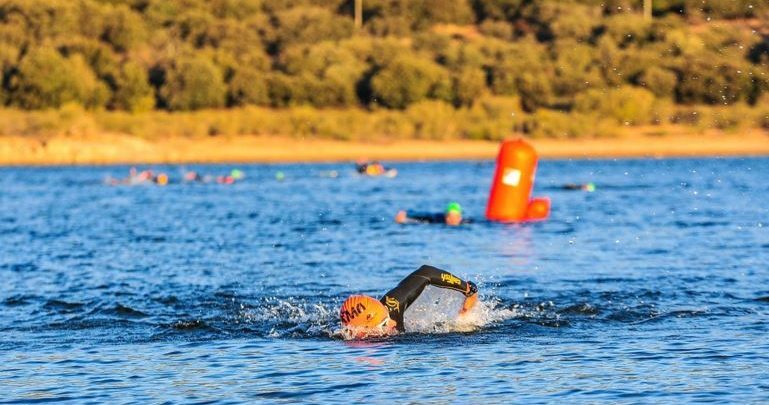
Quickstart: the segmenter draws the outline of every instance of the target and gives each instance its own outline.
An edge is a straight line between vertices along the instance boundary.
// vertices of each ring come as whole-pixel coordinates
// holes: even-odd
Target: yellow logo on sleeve
[[[385,299],[385,303],[387,307],[395,311],[400,311],[400,303],[397,299],[392,297],[386,296]]]
[[[459,285],[461,284],[461,280],[455,276],[451,274],[447,273],[443,273],[442,275],[441,273],[441,280],[446,283],[451,284]]]

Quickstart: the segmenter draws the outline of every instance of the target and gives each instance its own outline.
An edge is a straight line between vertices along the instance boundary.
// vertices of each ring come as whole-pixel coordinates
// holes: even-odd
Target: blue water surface
[[[552,217],[546,222],[522,225],[489,224],[482,220],[494,166],[492,162],[401,163],[395,179],[359,177],[347,164],[281,165],[238,165],[248,176],[235,185],[181,184],[181,166],[155,166],[171,175],[170,186],[108,186],[104,179],[126,175],[129,167],[0,168],[0,403],[51,401],[94,402],[266,402],[487,403],[576,401],[581,402],[767,402],[769,393],[769,158],[613,160],[545,160],[540,163],[534,195],[552,198]],[[338,338],[337,307],[352,293],[381,295],[424,262],[479,282],[486,322],[475,331],[420,330],[382,341],[352,343]],[[396,225],[392,219],[398,210],[440,211],[452,199],[461,203],[475,223],[455,228],[438,225]],[[186,167],[216,176],[236,166],[203,165]],[[566,191],[561,184],[595,182],[596,192]]]

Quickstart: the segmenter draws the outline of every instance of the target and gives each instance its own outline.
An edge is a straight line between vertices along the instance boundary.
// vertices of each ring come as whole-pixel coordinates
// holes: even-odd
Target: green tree
[[[592,35],[595,21],[599,20],[598,16],[594,9],[589,7],[571,4],[567,4],[562,7],[549,25],[550,30],[556,38],[564,38],[574,39],[580,41],[587,41]]]
[[[11,104],[28,109],[36,109],[58,107],[69,102],[77,102],[88,108],[99,107],[103,105],[108,96],[108,91],[106,85],[100,81],[80,55],[75,55],[70,58],[65,58],[54,49],[50,48],[35,48],[25,55],[19,64],[17,73],[11,80]]]
[[[578,95],[575,100],[575,111],[585,114],[596,114],[604,118],[611,118],[620,124],[631,124],[638,125],[650,122],[652,118],[652,110],[655,99],[652,93],[639,87],[623,86],[615,89],[604,90],[592,89]]]
[[[207,108],[217,108],[225,105],[227,89],[224,83],[222,74],[218,67],[208,58],[200,55],[189,57],[183,57],[166,71],[166,80],[160,90],[160,95],[169,109],[176,110],[193,110]]]
[[[670,98],[674,96],[674,94],[677,82],[677,77],[675,73],[669,70],[660,67],[652,66],[644,71],[639,81],[639,84],[651,91],[656,97],[663,98]]]
[[[336,15],[326,9],[318,7],[297,7],[277,13],[277,24],[276,31],[278,48],[283,49],[290,45],[300,43],[312,43],[324,40],[338,40],[352,36],[353,23],[350,19]]]
[[[233,76],[228,85],[228,104],[233,106],[252,105],[268,105],[270,100],[268,85],[265,73],[247,66],[236,69]]]
[[[553,91],[550,78],[546,74],[541,71],[531,70],[533,71],[524,73],[516,79],[516,86],[520,95],[522,108],[529,112],[534,111],[541,107],[550,106],[553,102]]]
[[[455,97],[454,104],[460,106],[467,106],[472,105],[474,101],[480,97],[486,90],[486,77],[484,71],[478,68],[465,68],[456,74],[454,78],[454,91]]]
[[[679,102],[686,103],[722,104],[726,105],[733,104],[739,101],[749,101],[751,95],[754,91],[754,81],[748,74],[748,67],[731,61],[717,61],[717,57],[712,56],[706,59],[688,59],[680,67],[678,73],[679,80],[676,89],[676,94]]]
[[[473,0],[472,5],[476,13],[478,20],[492,19],[499,20],[506,20],[511,21],[518,17],[523,6],[526,2],[526,0]]]
[[[440,98],[445,97],[445,86],[448,79],[448,73],[439,66],[429,61],[413,56],[405,55],[397,58],[378,72],[371,80],[371,86],[375,99],[380,103],[389,107],[402,109],[413,103],[429,97]]]
[[[146,29],[144,25],[144,21],[140,15],[131,10],[128,6],[122,4],[115,7],[105,16],[104,29],[102,36],[104,40],[112,45],[117,51],[125,51],[144,41],[146,37]]]
[[[116,82],[116,88],[113,97],[112,103],[112,108],[124,110],[132,112],[142,112],[151,110],[155,105],[155,93],[153,88],[149,83],[147,71],[135,63],[127,62],[121,67],[121,71],[118,79]]]

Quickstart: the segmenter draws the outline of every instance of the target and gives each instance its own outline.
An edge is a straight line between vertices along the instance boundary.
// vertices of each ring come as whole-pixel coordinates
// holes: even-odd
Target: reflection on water
[[[418,401],[489,402],[570,400],[624,402],[718,401],[759,402],[766,399],[769,349],[766,201],[769,161],[763,159],[544,161],[539,165],[537,195],[548,195],[554,201],[551,221],[524,225],[489,224],[482,221],[492,165],[471,163],[400,164],[397,179],[362,178],[338,165],[241,165],[248,177],[235,185],[104,186],[103,178],[121,176],[128,168],[112,167],[29,169],[0,169],[0,358],[0,384],[4,389],[3,401],[65,400],[99,402],[191,402],[227,399],[238,402]],[[407,323],[409,334],[374,342],[346,342],[338,339],[337,307],[351,293],[382,294],[424,262],[479,282],[483,302],[466,324],[452,317],[462,299],[431,290],[414,305]],[[397,210],[439,211],[451,200],[459,201],[476,223],[461,227],[396,225],[392,219]],[[561,184],[595,182],[595,193],[561,190]],[[230,167],[199,167],[201,172],[228,171]],[[320,177],[319,172],[338,170],[337,178]]]

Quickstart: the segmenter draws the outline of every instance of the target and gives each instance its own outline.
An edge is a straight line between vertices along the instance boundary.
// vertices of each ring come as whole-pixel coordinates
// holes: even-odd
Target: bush
[[[677,82],[677,78],[676,74],[666,69],[654,66],[653,66],[644,71],[640,78],[639,84],[653,93],[656,97],[663,98],[673,98]]]
[[[621,47],[626,47],[632,44],[642,45],[648,41],[651,35],[651,26],[649,22],[643,19],[642,15],[626,13],[627,14],[619,14],[609,17],[605,20],[604,27],[606,34],[611,38]]]
[[[591,125],[584,116],[579,116],[552,110],[542,109],[535,112],[524,124],[524,132],[534,138],[572,138],[591,135]]]
[[[169,68],[166,74],[166,80],[160,90],[160,94],[168,108],[172,110],[193,110],[207,108],[215,108],[224,106],[227,90],[220,70],[213,64],[211,60],[202,56],[184,57]]]
[[[718,57],[712,57],[708,60],[702,59],[688,60],[682,64],[678,73],[679,79],[676,89],[677,101],[684,103],[694,103],[719,104],[729,105],[739,101],[748,101],[754,92],[753,81],[748,74],[749,68],[730,62],[713,62]]]
[[[265,74],[249,67],[244,67],[239,69],[236,69],[228,85],[228,105],[232,106],[255,105],[268,105],[270,101],[268,86]]]
[[[512,25],[504,21],[492,20],[484,20],[479,27],[480,32],[485,35],[497,38],[504,40],[511,40],[513,37],[513,29]]]
[[[31,51],[23,58],[18,67],[18,73],[11,81],[12,92],[11,99],[12,104],[27,109],[37,109],[53,107],[58,107],[70,102],[76,102],[90,108],[103,106],[108,96],[107,86],[99,80],[80,55],[75,55],[71,58],[65,58],[52,48],[36,48]]]
[[[531,112],[536,110],[541,107],[550,106],[553,102],[553,92],[550,79],[543,72],[535,71],[537,72],[525,73],[517,78],[516,85],[520,94],[522,107],[527,111]]]
[[[556,46],[555,75],[552,81],[552,87],[557,95],[562,96],[571,97],[587,88],[594,87],[601,87],[603,80],[597,66],[593,60],[593,55],[590,47],[586,45],[574,42],[570,40],[558,42]]]
[[[277,25],[276,29],[277,45],[282,49],[293,44],[304,43],[312,43],[325,40],[339,40],[351,36],[353,31],[353,23],[350,18],[345,18],[338,16],[323,8],[315,7],[295,7],[277,14]]]
[[[144,21],[141,16],[135,13],[124,4],[120,4],[114,8],[105,16],[104,27],[102,38],[114,47],[117,51],[125,51],[144,41],[146,36],[146,31],[144,25]]]
[[[151,110],[155,104],[155,93],[149,82],[146,70],[134,63],[128,62],[122,66],[111,105],[112,108],[120,109],[132,112],[143,112]]]
[[[566,5],[567,8],[558,13],[554,19],[549,25],[550,30],[553,36],[557,39],[573,39],[579,41],[587,41],[592,35],[594,27],[593,24],[599,17],[590,7],[575,5]]]
[[[440,98],[445,98],[446,85],[448,80],[447,72],[434,63],[412,56],[402,56],[397,58],[378,72],[371,80],[371,88],[376,101],[388,107],[402,109],[413,103],[429,97]]]
[[[766,4],[752,0],[733,0],[725,1],[711,0],[707,1],[697,0],[683,0],[684,4],[684,8],[687,14],[695,16],[707,16],[715,18],[744,18],[755,17],[760,10],[768,8]]]
[[[454,79],[454,83],[455,105],[460,106],[470,106],[486,89],[486,80],[485,73],[480,69],[467,68],[457,73]]]
[[[457,125],[454,118],[456,113],[452,106],[440,101],[421,101],[410,106],[406,111],[407,117],[414,127],[414,136],[419,139],[443,139],[456,137],[457,133]]]
[[[652,93],[643,89],[627,86],[617,88],[606,91],[591,89],[575,97],[575,111],[585,114],[597,114],[602,117],[614,119],[618,124],[633,125],[645,124],[652,121],[652,110],[655,99]]]
[[[473,0],[473,6],[479,20],[491,19],[502,20],[512,20],[519,15],[521,9],[526,2],[523,0]]]

